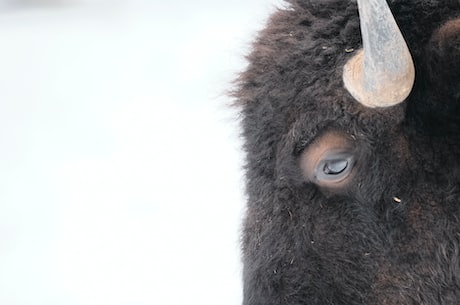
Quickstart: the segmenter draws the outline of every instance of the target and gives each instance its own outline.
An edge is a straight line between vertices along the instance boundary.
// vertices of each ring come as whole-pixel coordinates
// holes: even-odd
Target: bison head
[[[380,1],[326,0],[292,0],[274,14],[254,44],[247,69],[241,74],[235,94],[241,113],[246,155],[247,209],[242,238],[244,273],[244,305],[293,304],[460,304],[460,2],[456,0],[400,0]]]

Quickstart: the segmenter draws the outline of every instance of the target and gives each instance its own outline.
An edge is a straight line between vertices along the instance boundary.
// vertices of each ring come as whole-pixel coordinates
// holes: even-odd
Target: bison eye
[[[350,173],[353,167],[354,163],[354,158],[351,153],[343,152],[327,152],[320,160],[315,169],[314,179],[320,182],[337,182],[341,181],[347,177]]]
[[[345,171],[348,166],[348,161],[346,160],[340,159],[342,160],[331,160],[329,161],[324,165],[323,172],[328,175],[337,175]]]
[[[299,163],[303,176],[307,182],[314,183],[322,187],[338,189],[345,187],[351,180],[352,174],[356,172],[355,167],[359,150],[355,138],[345,133],[338,131],[331,131],[323,134],[317,138],[307,146],[301,154],[299,159]]]

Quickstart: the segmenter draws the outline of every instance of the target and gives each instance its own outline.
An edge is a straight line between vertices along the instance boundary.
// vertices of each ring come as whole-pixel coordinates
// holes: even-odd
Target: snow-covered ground
[[[269,13],[279,1],[253,0],[215,1],[100,0],[0,0],[0,305],[97,305],[240,304],[241,294],[238,235],[244,201],[236,112],[228,107],[230,99],[224,95],[235,73],[246,65],[243,58],[256,31],[262,28]]]

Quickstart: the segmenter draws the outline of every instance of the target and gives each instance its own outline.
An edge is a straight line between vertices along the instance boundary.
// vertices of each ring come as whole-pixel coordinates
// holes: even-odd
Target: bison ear
[[[419,91],[422,97],[418,103],[414,103],[413,105],[417,115],[423,115],[426,126],[433,130],[438,130],[444,133],[444,128],[457,130],[460,117],[460,18],[445,22],[441,27],[434,32],[426,46],[424,57],[421,61],[421,74]]]
[[[344,85],[351,95],[359,102],[368,107],[388,107],[402,102],[411,93],[415,77],[415,71],[411,55],[397,24],[385,0],[358,0],[363,47],[357,54],[348,61],[344,67],[343,76]]]
[[[444,93],[449,94],[449,92],[453,91],[458,94],[460,93],[460,18],[445,22],[432,36],[429,44],[427,50],[426,62],[428,66],[428,70],[427,77],[436,82],[436,86],[440,88]]]

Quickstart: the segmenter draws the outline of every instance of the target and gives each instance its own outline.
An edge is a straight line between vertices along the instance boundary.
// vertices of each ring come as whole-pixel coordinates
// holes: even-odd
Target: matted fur
[[[242,119],[242,133],[246,155],[247,209],[242,238],[244,273],[244,305],[299,304],[319,305],[334,304],[424,304],[429,305],[460,304],[460,21],[460,4],[458,0],[392,0],[389,4],[412,53],[416,69],[416,81],[413,91],[404,103],[389,108],[369,109],[356,102],[342,85],[343,64],[361,47],[358,13],[355,1],[323,0],[290,0],[286,8],[276,11],[253,45],[248,68],[240,76],[235,94]],[[299,155],[313,140],[330,130],[339,130],[353,136],[359,148],[358,170],[351,184],[341,190],[327,191],[304,179],[299,169]]]

